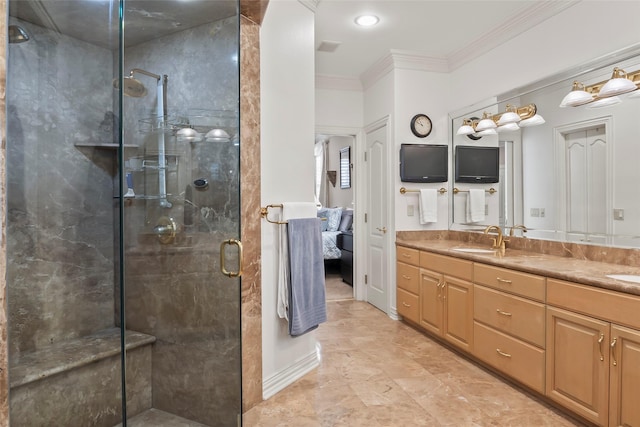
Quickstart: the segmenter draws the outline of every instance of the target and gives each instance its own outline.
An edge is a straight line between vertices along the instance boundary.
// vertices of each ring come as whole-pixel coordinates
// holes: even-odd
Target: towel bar
[[[286,221],[275,221],[268,218],[269,209],[272,208],[283,208],[283,204],[270,204],[265,207],[261,207],[260,212],[261,217],[265,219],[269,222],[275,224],[281,225],[289,223]],[[321,218],[322,222],[328,220],[325,218]]]
[[[469,192],[469,190],[459,190],[459,189],[454,187],[453,192],[455,194],[461,193],[464,192]],[[492,195],[493,194],[497,192],[497,190],[492,187],[492,188],[484,191]]]
[[[420,192],[420,190],[408,189],[404,187],[401,187],[400,190],[399,190],[401,194],[404,194],[408,192]],[[443,194],[447,192],[448,191],[444,188],[440,188],[438,191],[438,193],[442,195]]]

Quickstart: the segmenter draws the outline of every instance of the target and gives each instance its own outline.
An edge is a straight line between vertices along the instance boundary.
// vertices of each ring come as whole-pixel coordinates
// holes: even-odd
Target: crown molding
[[[505,23],[484,34],[472,43],[448,56],[449,71],[452,71],[495,48],[522,33],[540,24],[546,20],[568,8],[577,4],[581,0],[574,0],[572,1],[549,1],[537,2],[533,5],[510,19]]]
[[[420,71],[445,73],[449,71],[448,61],[444,58],[429,56],[419,53],[411,51],[399,50],[392,49],[389,53],[375,63],[366,71],[361,75],[360,79],[364,88],[369,88],[388,73],[395,69],[413,70]]]
[[[363,89],[361,81],[358,78],[319,74],[315,76],[315,88],[318,89],[334,90],[355,91],[361,92]]]
[[[316,11],[320,0],[298,0],[299,2],[310,10],[315,14]]]

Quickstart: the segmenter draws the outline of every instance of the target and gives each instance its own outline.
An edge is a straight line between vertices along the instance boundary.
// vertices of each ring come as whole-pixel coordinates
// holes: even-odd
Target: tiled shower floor
[[[129,427],[202,427],[206,427],[205,425],[195,422],[155,409],[150,409],[128,420],[127,425]],[[121,423],[119,425],[115,427],[121,427]]]

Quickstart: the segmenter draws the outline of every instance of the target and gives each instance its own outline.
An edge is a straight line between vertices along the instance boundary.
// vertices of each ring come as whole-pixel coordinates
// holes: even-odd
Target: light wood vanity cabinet
[[[544,393],[545,369],[545,278],[538,276],[487,265],[474,263],[474,355],[479,359],[540,393]]]
[[[548,288],[547,331],[547,396],[593,423],[604,426],[640,426],[640,330],[633,328],[640,328],[640,297],[586,286],[563,281],[549,279]]]
[[[420,259],[420,318],[419,325],[433,334],[441,337],[464,351],[471,352],[473,345],[473,285],[470,281],[472,274],[472,262],[425,252],[420,252]]]
[[[597,425],[614,427],[621,426],[640,427],[640,296],[549,278],[433,253],[398,246],[397,292],[398,312],[412,323],[468,352],[477,359],[551,399],[568,410]]]
[[[404,318],[416,324],[419,323],[420,310],[419,295],[420,284],[419,251],[414,249],[398,246],[397,251],[396,282],[396,301],[398,314]]]

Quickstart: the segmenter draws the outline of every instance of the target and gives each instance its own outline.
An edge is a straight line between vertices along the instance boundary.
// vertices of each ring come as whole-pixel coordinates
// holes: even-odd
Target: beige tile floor
[[[321,347],[321,362],[319,367],[282,391],[248,411],[244,416],[244,427],[366,426],[370,427],[441,426],[576,426],[583,425],[560,414],[532,396],[505,382],[401,322],[393,320],[369,304],[351,299],[331,300],[331,284],[327,282],[328,308],[328,321],[322,324],[315,333]]]

